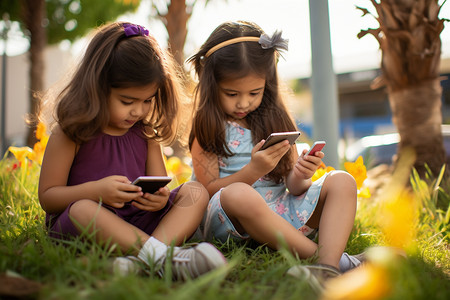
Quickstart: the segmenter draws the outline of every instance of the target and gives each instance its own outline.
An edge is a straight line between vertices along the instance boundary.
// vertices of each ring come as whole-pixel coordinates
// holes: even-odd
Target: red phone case
[[[305,155],[315,155],[316,152],[321,151],[324,147],[326,143],[323,141],[316,141],[311,148]]]

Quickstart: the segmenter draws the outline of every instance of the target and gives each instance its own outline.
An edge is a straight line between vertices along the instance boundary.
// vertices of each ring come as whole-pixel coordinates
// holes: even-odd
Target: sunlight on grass
[[[6,155],[0,162],[0,274],[15,274],[31,280],[40,287],[34,293],[36,299],[97,299],[120,298],[138,299],[157,298],[184,299],[188,298],[209,299],[253,299],[257,298],[296,299],[414,299],[448,299],[450,295],[449,219],[450,215],[450,180],[444,176],[445,168],[436,179],[431,174],[421,180],[416,171],[410,176],[411,157],[404,159],[389,183],[373,196],[364,185],[367,174],[362,158],[345,164],[345,168],[355,179],[358,185],[358,209],[354,227],[346,251],[355,254],[367,249],[367,264],[328,282],[325,293],[319,295],[305,282],[285,275],[287,269],[299,261],[286,250],[274,251],[265,246],[253,243],[235,244],[232,240],[224,244],[215,244],[231,262],[227,268],[185,283],[173,282],[168,278],[160,278],[155,275],[118,277],[111,270],[111,252],[89,241],[89,237],[75,239],[71,241],[57,242],[47,237],[44,222],[45,214],[39,205],[37,187],[42,156],[48,138],[45,127],[38,127],[38,143],[32,148],[9,148],[11,155]],[[192,169],[178,157],[168,157],[166,161],[168,173],[174,179],[169,187],[173,188],[190,179]],[[324,165],[314,175],[313,180],[334,169]]]
[[[391,297],[401,299],[400,295],[404,295],[404,299],[412,299],[411,295],[416,297],[423,292],[418,289],[407,290],[407,286],[421,285],[424,275],[411,272],[414,266],[412,260],[405,259],[419,256],[425,248],[438,246],[430,239],[428,244],[418,243],[428,231],[421,225],[425,218],[430,215],[428,211],[430,206],[430,193],[418,190],[418,184],[424,189],[428,186],[416,176],[414,177],[416,184],[412,184],[412,189],[407,187],[410,171],[415,159],[414,154],[405,151],[391,180],[382,191],[378,199],[374,199],[369,211],[369,206],[365,206],[364,213],[365,223],[378,228],[377,232],[379,244],[386,247],[372,247],[367,250],[367,263],[361,267],[354,269],[335,279],[329,281],[321,299],[325,300],[382,299]],[[449,230],[447,221],[446,230],[434,234],[436,238],[441,234],[448,237]],[[448,242],[441,250],[448,262]],[[446,220],[440,219],[438,227],[442,226]],[[418,200],[421,194],[423,199],[420,206]],[[433,257],[432,261],[440,262],[438,257]],[[422,220],[418,221],[421,214]],[[449,270],[447,265],[445,272]],[[358,213],[362,212],[360,207]]]

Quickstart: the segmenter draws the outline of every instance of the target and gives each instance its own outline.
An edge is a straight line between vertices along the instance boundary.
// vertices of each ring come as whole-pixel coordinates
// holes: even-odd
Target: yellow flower
[[[25,165],[26,161],[26,158],[30,156],[33,152],[31,148],[27,147],[18,147],[10,146],[8,149],[22,165]]]
[[[169,188],[173,188],[177,186],[190,180],[192,172],[191,167],[185,163],[179,158],[175,156],[172,156],[166,160],[166,168],[169,176],[173,178],[172,182],[169,184]]]
[[[320,300],[370,300],[381,299],[387,296],[391,291],[391,287],[388,280],[388,272],[383,268],[368,263],[357,268],[347,272],[340,276],[332,279],[327,282],[326,288]]]
[[[177,174],[180,170],[182,163],[181,159],[177,157],[173,156],[169,158],[166,163],[166,167],[168,171],[174,174]]]
[[[47,130],[45,124],[41,122],[38,123],[36,130],[36,137],[38,140],[42,140],[46,138],[48,141],[48,136],[46,130]]]
[[[311,179],[313,182],[320,178],[321,177],[326,173],[326,170],[322,168],[318,168],[314,174]]]
[[[391,272],[395,269],[401,268],[401,262],[398,257],[405,255],[395,249],[388,247],[373,247],[368,249],[367,254],[368,261],[359,267],[347,272],[342,275],[327,281],[324,292],[322,293],[321,300],[368,300],[383,299],[387,297],[392,293],[393,289]]]
[[[382,218],[379,218],[379,223],[388,243],[392,246],[400,248],[405,248],[410,247],[415,237],[417,220],[417,201],[414,195],[410,192],[403,190],[401,190],[396,193],[392,193],[390,197],[384,200],[380,211]]]
[[[32,153],[28,156],[30,160],[31,160],[38,163],[40,165],[42,165],[43,155],[44,155],[46,143],[48,141],[43,142],[42,140],[40,141],[35,143]]]
[[[358,192],[358,197],[365,198],[370,198],[371,196],[371,194],[369,188],[365,187],[363,188],[361,188]]]
[[[361,188],[364,181],[367,177],[367,173],[365,165],[364,165],[362,156],[359,156],[355,162],[354,163],[350,162],[345,162],[344,165],[345,169],[354,177],[357,185],[357,189]]]
[[[311,179],[313,182],[320,178],[321,177],[326,173],[331,172],[329,171],[336,170],[333,167],[329,166],[327,167],[323,162],[319,168],[318,168],[314,174]]]
[[[40,142],[44,150],[45,150],[46,147],[49,139],[49,137],[50,136],[47,135],[43,136],[40,140]]]

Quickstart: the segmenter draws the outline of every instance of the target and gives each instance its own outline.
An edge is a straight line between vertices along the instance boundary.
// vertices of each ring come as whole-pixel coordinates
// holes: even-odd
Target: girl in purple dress
[[[91,41],[82,60],[69,82],[57,96],[54,114],[56,120],[44,155],[39,184],[39,198],[41,206],[47,212],[46,223],[51,237],[67,239],[84,233],[93,233],[97,242],[105,246],[117,245],[122,253],[131,254],[127,258],[115,259],[119,269],[135,266],[134,261],[140,261],[161,271],[170,244],[179,246],[192,235],[200,223],[208,201],[208,193],[201,184],[194,182],[187,183],[170,192],[167,187],[160,188],[155,194],[143,193],[141,188],[131,183],[137,176],[147,175],[166,176],[166,171],[160,144],[168,144],[174,140],[177,134],[177,125],[181,90],[171,57],[160,48],[155,39],[144,27],[124,22],[119,22],[100,27]],[[225,258],[212,244],[201,243],[193,247],[187,248],[174,247],[171,257],[174,275],[178,278],[196,277],[226,263]]]

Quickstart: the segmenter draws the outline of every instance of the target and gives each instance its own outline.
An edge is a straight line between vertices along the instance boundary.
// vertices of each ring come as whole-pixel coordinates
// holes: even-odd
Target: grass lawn
[[[161,278],[151,274],[123,276],[114,273],[111,266],[112,250],[107,251],[87,241],[76,240],[59,244],[47,237],[44,227],[44,214],[38,202],[37,189],[39,165],[35,163],[26,163],[19,167],[15,158],[4,158],[0,164],[0,298],[55,299],[210,299],[428,299],[450,299],[449,202],[450,182],[433,179],[423,181],[413,176],[413,192],[409,194],[392,188],[385,190],[384,197],[376,196],[359,199],[357,217],[348,245],[347,253],[356,254],[373,245],[404,246],[408,258],[401,259],[382,252],[372,253],[371,261],[367,266],[343,275],[322,295],[312,288],[307,281],[286,275],[286,271],[293,265],[311,263],[298,260],[284,250],[277,251],[250,243],[243,245],[230,244],[217,245],[229,260],[228,266],[194,280],[186,282],[174,282],[167,277]]]

